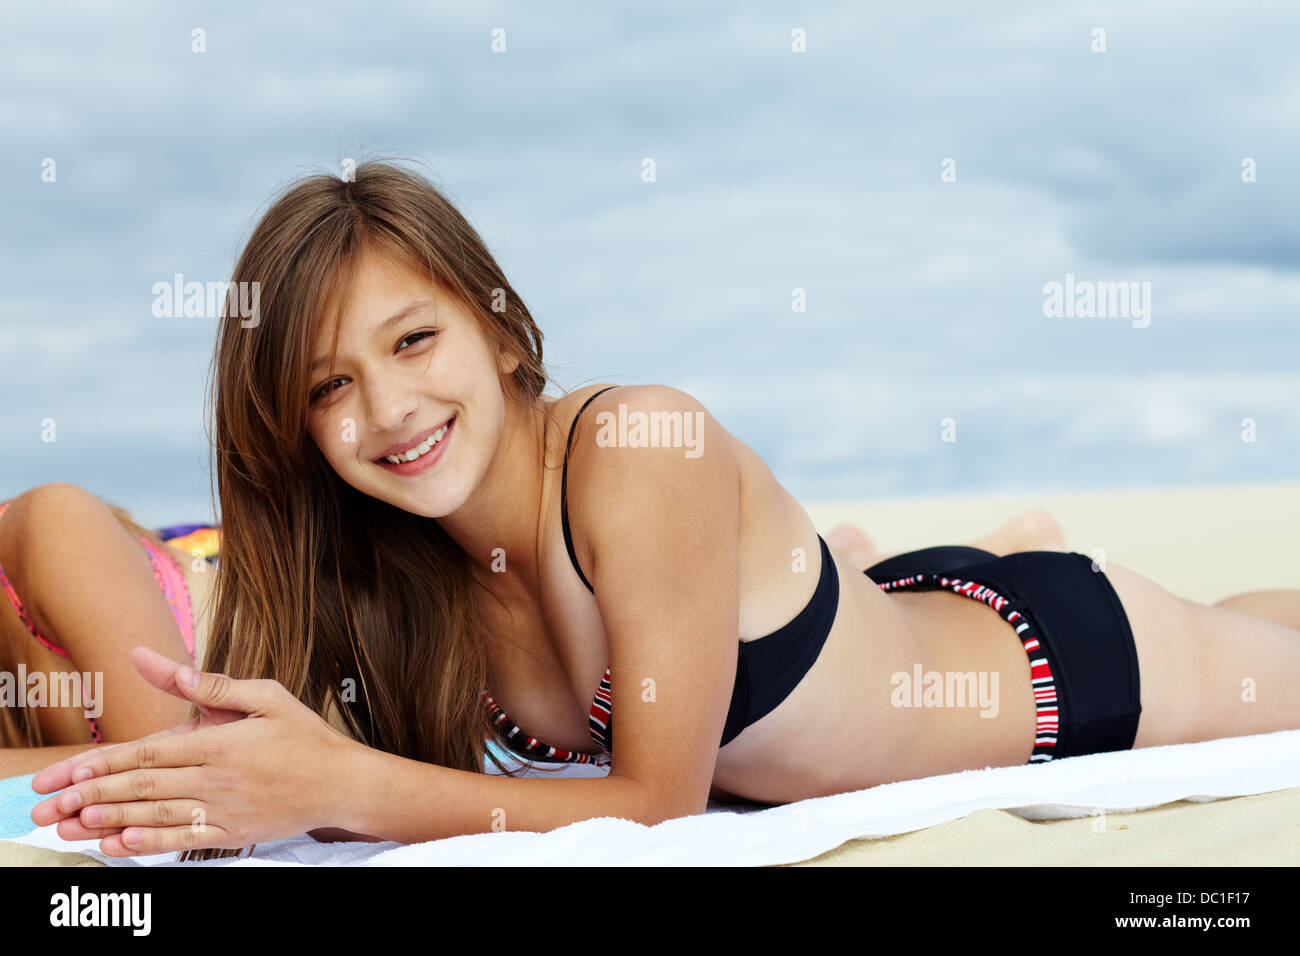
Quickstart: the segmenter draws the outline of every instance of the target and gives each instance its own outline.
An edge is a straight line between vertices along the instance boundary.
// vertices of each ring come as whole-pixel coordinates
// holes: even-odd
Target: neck
[[[545,470],[542,465],[550,400],[543,398],[535,408],[507,400],[501,442],[484,478],[472,496],[458,511],[437,519],[450,536],[465,550],[472,574],[487,582],[493,591],[523,588],[535,593],[538,577],[540,528],[542,521]]]

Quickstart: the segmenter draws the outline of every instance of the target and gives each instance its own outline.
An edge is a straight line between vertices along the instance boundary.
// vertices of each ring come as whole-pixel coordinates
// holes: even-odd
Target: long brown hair
[[[456,769],[484,772],[485,736],[502,742],[481,697],[487,685],[486,643],[480,633],[476,590],[462,549],[436,522],[356,491],[337,475],[308,435],[309,367],[314,336],[332,292],[339,291],[337,319],[362,253],[371,249],[427,276],[476,316],[489,338],[520,362],[502,383],[508,399],[536,405],[546,385],[541,332],[477,232],[438,189],[420,174],[383,160],[358,163],[352,179],[318,173],[295,183],[274,201],[255,227],[234,270],[213,360],[211,390],[215,434],[211,437],[223,538],[209,646],[202,668],[239,679],[274,678],[317,714],[334,708],[356,740],[380,750]],[[258,321],[245,321],[234,306],[240,289],[258,288]],[[239,850],[188,850],[183,859],[202,859],[238,855]]]

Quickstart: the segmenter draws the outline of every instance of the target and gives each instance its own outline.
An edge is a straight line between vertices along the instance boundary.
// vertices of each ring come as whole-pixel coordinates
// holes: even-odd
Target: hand
[[[37,773],[31,782],[34,792],[44,793],[89,779],[94,775],[94,771],[86,765],[89,754],[96,753],[102,754],[114,749],[131,745],[127,743],[105,743],[50,765]],[[156,687],[183,699],[187,699],[178,686],[181,671],[191,675],[192,670],[145,646],[138,646],[132,650],[131,661],[139,672]],[[243,711],[218,709],[199,705],[200,714],[171,728],[138,739],[147,740],[189,732],[200,727],[213,726],[244,718]],[[58,832],[67,839],[87,839],[121,832],[121,828],[100,827],[95,833],[87,832],[79,836],[71,835],[78,832],[70,823],[66,829],[62,825]]]
[[[136,668],[153,686],[199,705],[200,716],[167,731],[76,755],[45,769],[33,777],[32,786],[38,794],[67,789],[36,806],[30,817],[39,827],[57,823],[59,837],[69,840],[101,839],[100,850],[109,856],[130,856],[209,847],[240,848],[336,823],[336,789],[352,777],[348,769],[360,746],[333,728],[273,680],[234,680],[224,675],[195,672],[147,649],[138,647],[131,655]],[[196,687],[186,682],[190,676],[198,677]]]
[[[189,701],[179,686],[180,681],[193,673],[191,668],[180,664],[145,646],[138,646],[131,652],[131,661],[144,678],[160,690]],[[32,781],[32,788],[39,793],[49,792],[93,777],[93,771],[85,765],[91,753],[103,754],[115,748],[130,746],[129,743],[110,744],[101,745],[50,765],[36,774]],[[188,732],[201,727],[213,726],[244,718],[246,713],[238,710],[220,709],[199,704],[199,715],[173,727],[138,739],[145,740]]]

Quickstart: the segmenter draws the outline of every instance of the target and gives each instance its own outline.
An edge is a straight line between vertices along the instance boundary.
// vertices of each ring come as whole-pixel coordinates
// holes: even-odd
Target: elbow
[[[648,826],[653,826],[671,819],[696,815],[707,811],[707,794],[701,797],[687,797],[680,793],[665,794],[649,788],[639,787],[640,795],[636,803],[635,822]]]
[[[652,827],[669,820],[704,813],[705,807],[693,808],[688,809],[676,808],[665,810],[653,810],[642,814],[641,818],[637,822],[641,823],[648,827]]]

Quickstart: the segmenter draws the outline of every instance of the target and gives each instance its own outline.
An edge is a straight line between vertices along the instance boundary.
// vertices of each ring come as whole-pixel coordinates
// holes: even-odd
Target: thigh
[[[1288,628],[1300,630],[1300,590],[1266,590],[1237,594],[1216,602],[1214,606],[1229,609],[1276,622]]]
[[[1155,746],[1267,732],[1300,727],[1300,631],[1225,608],[1207,606],[1181,598],[1134,571],[1112,564],[1104,570],[1123,606],[1133,632],[1139,663],[1142,709],[1134,747]]]

